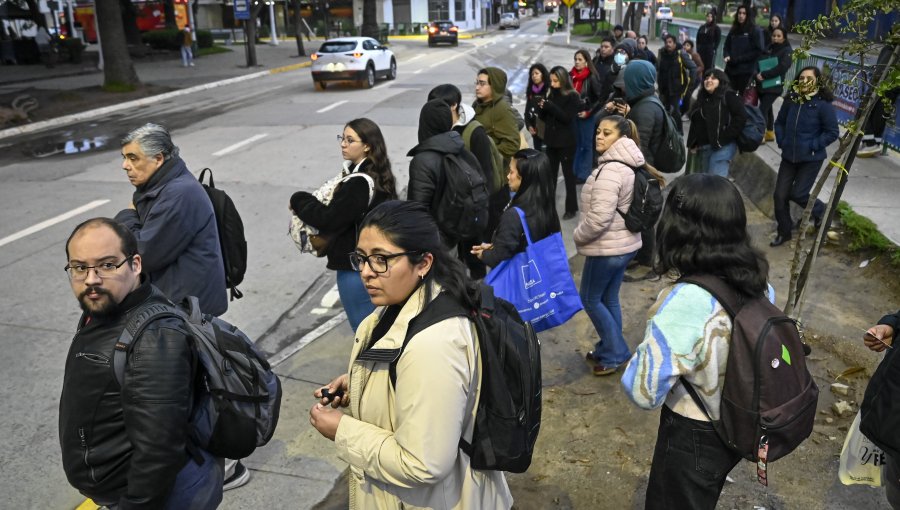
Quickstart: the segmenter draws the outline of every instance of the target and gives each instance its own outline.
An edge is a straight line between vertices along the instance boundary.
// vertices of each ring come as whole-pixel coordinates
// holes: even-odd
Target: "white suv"
[[[505,13],[500,16],[499,29],[504,30],[507,28],[514,28],[518,29],[520,27],[520,23],[518,18],[515,13]]]
[[[318,90],[325,90],[327,81],[355,81],[367,89],[373,87],[377,77],[384,77],[389,80],[395,79],[397,75],[397,64],[393,52],[374,39],[366,37],[346,37],[327,40],[311,57],[312,61],[311,72],[314,83]]]

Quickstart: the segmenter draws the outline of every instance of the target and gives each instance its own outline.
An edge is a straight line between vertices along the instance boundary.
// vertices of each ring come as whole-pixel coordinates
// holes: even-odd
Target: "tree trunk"
[[[377,21],[377,5],[376,0],[363,0],[363,20],[360,34],[365,37],[371,37],[378,40],[379,34],[379,27]]]
[[[98,28],[102,44],[102,53],[104,61],[104,88],[136,88],[141,85],[128,52],[124,29],[122,23],[122,17],[119,0],[95,0],[95,4]]]
[[[126,40],[128,45],[142,45],[142,40],[141,33],[137,25],[137,19],[134,7],[130,0],[120,0],[120,8],[122,16],[122,22]]]
[[[164,8],[165,28],[168,29],[178,29],[177,25],[174,4],[174,0],[164,0],[163,3]]]
[[[727,4],[727,0],[719,0],[716,17],[716,22],[721,23],[726,11]]]
[[[796,0],[788,0],[787,7],[787,13],[785,23],[788,31],[793,31],[793,28],[796,21],[795,18],[795,12]]]
[[[635,31],[636,33],[640,34],[641,25],[641,21],[642,21],[645,3],[640,1],[635,8],[635,11],[633,15],[632,20],[631,30]]]
[[[293,18],[294,31],[295,35],[298,52],[298,56],[306,56],[303,40],[303,35],[302,20],[300,0],[292,0]]]

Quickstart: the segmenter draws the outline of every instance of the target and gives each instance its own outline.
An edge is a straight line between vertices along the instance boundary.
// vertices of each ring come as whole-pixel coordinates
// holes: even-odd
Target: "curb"
[[[0,130],[0,140],[24,134],[33,133],[52,128],[87,120],[126,109],[143,106],[171,98],[263,77],[268,75],[286,72],[311,66],[311,61],[277,67],[266,71],[258,72],[178,90],[109,106],[25,125],[17,127]]]

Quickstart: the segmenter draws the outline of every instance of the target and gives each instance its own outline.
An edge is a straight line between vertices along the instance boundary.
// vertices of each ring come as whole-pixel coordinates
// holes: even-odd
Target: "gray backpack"
[[[113,371],[119,386],[123,385],[127,354],[134,339],[139,337],[151,322],[164,318],[181,319],[189,332],[191,345],[199,365],[200,387],[197,391],[191,416],[191,447],[198,447],[218,457],[237,459],[245,458],[259,446],[267,444],[274,432],[278,421],[281,399],[281,383],[265,358],[243,332],[226,321],[201,312],[197,298],[189,295],[179,307],[165,299],[155,288],[150,302],[139,307],[131,313],[115,347],[113,358]],[[194,458],[202,461],[197,452],[191,451]]]

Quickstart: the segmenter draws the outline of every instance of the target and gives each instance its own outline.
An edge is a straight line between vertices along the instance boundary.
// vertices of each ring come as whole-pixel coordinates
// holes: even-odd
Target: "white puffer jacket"
[[[634,184],[634,171],[629,167],[640,167],[646,162],[637,144],[632,139],[621,137],[599,158],[598,167],[587,180],[581,191],[581,215],[579,223],[574,232],[574,239],[578,253],[587,256],[611,256],[627,254],[637,250],[642,246],[640,234],[629,231],[617,209],[626,213],[631,204]],[[624,164],[612,161],[622,161]]]

